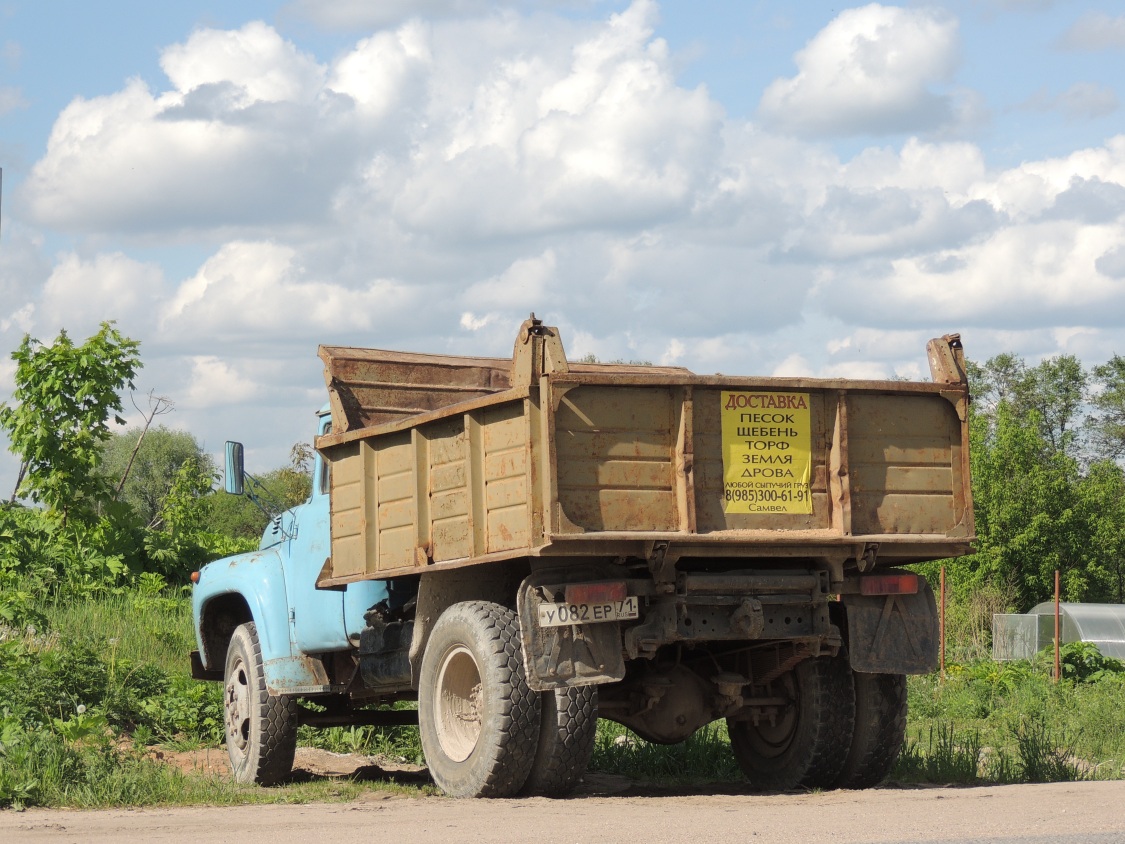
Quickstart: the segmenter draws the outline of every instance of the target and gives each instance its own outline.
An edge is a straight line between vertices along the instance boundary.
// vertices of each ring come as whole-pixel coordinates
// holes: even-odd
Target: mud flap
[[[924,578],[920,578],[921,587],[917,594],[876,596],[846,595],[842,598],[846,611],[849,655],[853,670],[864,673],[923,674],[936,670],[938,663],[938,621],[934,593]]]
[[[563,589],[567,581],[595,579],[588,570],[564,572],[556,570],[533,573],[521,584],[517,599],[523,654],[528,684],[535,692],[616,681],[625,676],[622,633],[618,622],[576,624],[559,627],[540,627],[538,621],[539,605],[545,603],[556,603],[564,600]]]

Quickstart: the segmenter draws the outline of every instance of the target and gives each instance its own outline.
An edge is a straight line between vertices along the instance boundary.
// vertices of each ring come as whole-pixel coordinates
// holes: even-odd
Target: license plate
[[[552,627],[578,624],[595,623],[637,619],[640,615],[637,596],[629,596],[622,600],[601,602],[561,603],[541,603],[538,608],[539,627]]]

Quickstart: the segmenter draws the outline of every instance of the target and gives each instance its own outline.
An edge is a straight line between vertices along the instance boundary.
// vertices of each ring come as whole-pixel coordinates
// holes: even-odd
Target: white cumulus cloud
[[[506,357],[517,327],[530,311],[561,328],[569,354],[678,363],[700,372],[870,375],[921,374],[924,339],[953,330],[969,330],[971,354],[1019,341],[1031,350],[1090,349],[1109,342],[1125,309],[1125,135],[1055,157],[1029,156],[1017,166],[996,166],[977,143],[941,140],[964,100],[947,92],[957,62],[958,21],[929,7],[866,6],[841,12],[796,55],[797,75],[771,85],[753,122],[729,115],[704,87],[684,86],[678,58],[656,33],[658,6],[639,0],[602,19],[443,4],[441,13],[413,19],[406,4],[385,6],[389,18],[328,57],[317,57],[264,23],[198,31],[161,53],[166,82],[127,81],[117,90],[69,103],[19,195],[21,213],[56,231],[48,240],[6,223],[0,259],[0,338],[12,349],[24,330],[47,336],[112,316],[143,343],[145,384],[177,400],[177,419],[216,443],[232,434],[286,449],[312,422],[294,411],[322,403],[318,342]],[[1092,117],[1109,106],[1108,89],[1061,83],[1049,107]],[[824,135],[913,133],[892,143],[834,149]],[[378,4],[323,6],[356,21]]]
[[[419,302],[418,291],[392,280],[373,278],[354,290],[333,282],[308,277],[293,248],[270,242],[234,242],[226,244],[202,266],[196,275],[182,283],[163,309],[159,321],[161,330],[175,339],[186,340],[202,327],[212,333],[274,339],[320,338],[339,332],[372,331],[395,322]]]
[[[930,87],[949,81],[958,60],[958,21],[951,16],[925,7],[907,9],[874,4],[844,11],[795,55],[798,71],[795,77],[777,79],[766,88],[759,105],[759,117],[775,128],[800,135],[821,136],[935,131],[955,118],[955,104],[951,95],[935,93]]]
[[[67,253],[59,257],[43,289],[38,310],[40,323],[65,329],[76,336],[93,334],[102,321],[117,320],[126,328],[126,333],[146,331],[151,328],[153,314],[166,292],[162,269],[156,264],[140,262],[120,252],[98,255],[89,260],[84,260],[74,253]]]

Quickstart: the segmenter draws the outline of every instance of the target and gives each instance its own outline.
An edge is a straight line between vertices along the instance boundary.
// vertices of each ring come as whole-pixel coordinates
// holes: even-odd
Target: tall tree
[[[100,457],[100,445],[110,436],[109,419],[123,425],[120,391],[133,388],[133,379],[140,366],[139,343],[122,335],[110,322],[103,322],[98,332],[77,346],[63,329],[50,346],[26,335],[12,357],[17,365],[12,405],[0,404],[0,424],[8,433],[11,450],[19,456],[24,468],[15,494],[27,496],[67,519],[93,517],[99,504],[107,500],[113,491],[104,477],[95,471]]]
[[[978,543],[976,553],[952,565],[961,588],[987,583],[1006,592],[1012,608],[1023,612],[1052,594],[1054,570],[1061,572],[1064,598],[1076,601],[1121,600],[1125,577],[1125,471],[1110,459],[1087,462],[1079,432],[1085,432],[1084,403],[1090,376],[1073,356],[1060,356],[1029,367],[1017,356],[1005,353],[969,370],[975,399],[970,411],[972,476]]]
[[[181,467],[188,461],[194,461],[199,470],[209,475],[214,474],[214,466],[191,433],[158,425],[147,430],[137,427],[112,435],[103,445],[99,473],[105,476],[108,482],[120,486],[119,500],[127,502],[144,525],[153,526],[160,517],[165,500]]]
[[[994,422],[997,409],[1002,402],[1017,416],[1036,415],[1039,432],[1051,450],[1075,456],[1090,376],[1076,356],[1064,355],[1047,359],[1030,368],[1022,359],[1010,353],[1003,353],[990,359],[983,365],[970,364],[969,372],[977,407]]]
[[[1097,455],[1112,460],[1120,460],[1125,457],[1125,357],[1116,354],[1105,364],[1093,368],[1093,379],[1096,389],[1091,401],[1093,409],[1088,421],[1092,434],[1092,444]]]

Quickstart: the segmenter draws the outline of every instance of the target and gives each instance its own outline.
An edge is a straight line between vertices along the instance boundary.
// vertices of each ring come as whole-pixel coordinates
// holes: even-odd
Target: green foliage
[[[154,526],[159,522],[168,496],[180,470],[187,461],[194,461],[200,473],[211,477],[215,469],[209,456],[204,453],[193,435],[186,431],[172,430],[162,425],[148,429],[132,428],[122,433],[113,434],[102,446],[99,472],[110,483],[116,486],[128,470],[127,479],[118,498],[129,506],[143,525]]]
[[[107,547],[123,545],[121,537],[102,520],[89,527],[78,523],[63,524],[42,510],[12,506],[0,507],[0,551],[0,606],[28,607],[27,595],[84,597],[122,587],[129,579],[129,565],[121,554],[107,553]],[[29,623],[35,626],[33,619],[12,618],[11,627]]]
[[[908,743],[894,775],[900,778],[944,782],[954,768],[963,772],[970,766],[966,757],[978,753],[977,780],[1004,783],[1017,782],[1065,781],[1083,778],[1119,778],[1125,775],[1125,711],[1121,706],[1125,675],[1117,660],[1105,660],[1091,644],[1076,644],[1063,646],[1063,679],[1057,683],[1052,679],[1053,653],[1045,650],[1033,660],[997,663],[987,659],[949,665],[944,680],[936,675],[909,678]]]
[[[974,401],[970,411],[972,481],[978,542],[976,554],[946,563],[954,603],[974,602],[981,589],[1004,597],[991,611],[1024,611],[1053,596],[1054,572],[1059,570],[1064,600],[1083,602],[1125,602],[1125,472],[1109,446],[1117,407],[1125,391],[1125,363],[1118,359],[1093,371],[1098,390],[1089,394],[1090,376],[1074,357],[1063,356],[1030,367],[1014,355],[999,355],[982,366],[969,365]],[[932,580],[941,562],[921,567]],[[1084,419],[1090,401],[1101,414]],[[988,644],[986,627],[981,644]]]
[[[1098,386],[1091,399],[1093,409],[1088,424],[1096,452],[1105,459],[1120,460],[1125,457],[1125,357],[1116,354],[1108,363],[1093,367],[1093,381]]]
[[[1096,644],[1088,642],[1074,642],[1064,644],[1059,648],[1061,672],[1063,678],[1072,680],[1079,683],[1096,682],[1106,676],[1125,674],[1125,663],[1114,658],[1103,656]],[[1039,655],[1040,662],[1053,658],[1053,649],[1047,649]]]
[[[53,730],[30,730],[0,718],[0,729],[10,740],[0,743],[0,806],[67,805],[81,808],[112,805],[141,806],[184,801],[185,795],[205,790],[176,770],[144,756],[142,752],[114,745],[107,732],[97,736],[96,730],[77,730],[83,736],[75,740]]]
[[[1070,600],[1084,600],[1092,590],[1087,567],[1098,551],[1090,547],[1088,541],[1093,513],[1088,511],[1079,492],[1081,482],[1077,460],[1051,448],[1038,431],[1039,420],[1035,412],[1017,417],[1004,402],[999,405],[990,437],[982,436],[981,425],[975,425],[972,461],[979,551],[967,562],[984,582],[1008,582],[1014,587],[1017,606],[1024,611],[1052,595],[1054,570],[1064,571],[1066,591]]]
[[[253,504],[249,497],[229,495],[224,492],[216,492],[211,497],[211,528],[219,535],[235,538],[258,540],[268,524],[269,517]],[[276,503],[280,510],[285,510],[305,502],[311,494],[311,477],[306,463],[304,469],[295,464],[268,472],[256,479],[265,487],[265,497]],[[295,460],[300,459],[299,455],[294,455]]]
[[[591,769],[651,781],[656,780],[672,783],[680,783],[723,780],[740,781],[742,777],[730,747],[725,724],[716,722],[700,730],[681,743],[670,745],[654,744],[641,739],[625,728],[612,722],[602,721],[599,725],[598,735],[591,763]]]
[[[414,727],[379,727],[362,725],[358,726],[317,729],[309,727],[300,728],[298,736],[301,745],[321,748],[331,752],[368,755],[382,755],[402,762],[425,765],[418,729]],[[417,705],[410,702],[399,702],[394,708],[412,707]]]
[[[120,424],[125,423],[117,414],[121,409],[120,390],[133,387],[133,378],[140,365],[137,342],[125,337],[106,321],[97,333],[77,347],[63,330],[50,346],[26,335],[12,357],[16,364],[14,406],[0,405],[0,425],[9,435],[12,450],[22,459],[27,471],[19,491],[59,514],[64,524],[68,518],[92,520],[99,506],[110,498],[111,490],[104,478],[96,473],[101,444],[110,437],[108,422],[111,416]]]
[[[73,741],[104,733],[141,728],[163,740],[184,739],[213,743],[219,741],[223,731],[221,686],[196,682],[181,672],[173,675],[150,663],[137,664],[115,656],[113,648],[104,641],[94,640],[38,642],[20,639],[0,640],[0,710],[27,729],[47,728]]]
[[[1052,451],[1069,452],[1075,445],[1080,423],[1079,415],[1086,397],[1089,375],[1076,357],[1065,355],[1043,361],[1035,367],[1030,367],[1021,359],[1008,352],[992,358],[982,366],[969,363],[969,372],[974,396],[986,416],[992,416],[1000,405],[1006,405],[1011,412],[1020,417],[1035,414],[1036,430]]]
[[[145,540],[145,550],[156,568],[165,573],[174,573],[177,569],[188,570],[201,565],[209,559],[209,534],[207,530],[212,501],[210,496],[212,481],[211,470],[194,457],[188,457],[174,474],[170,488],[164,497],[156,522],[160,528],[148,531]]]
[[[1073,746],[1056,738],[1040,716],[1022,719],[1014,732],[1016,738],[1022,782],[1037,783],[1076,781],[1084,778],[1075,763]]]
[[[929,725],[926,746],[922,746],[917,738],[908,739],[898,759],[892,776],[896,779],[939,783],[974,784],[981,780],[980,770],[982,749],[979,732],[969,731],[962,735],[955,735],[954,727],[950,723],[937,722]]]

